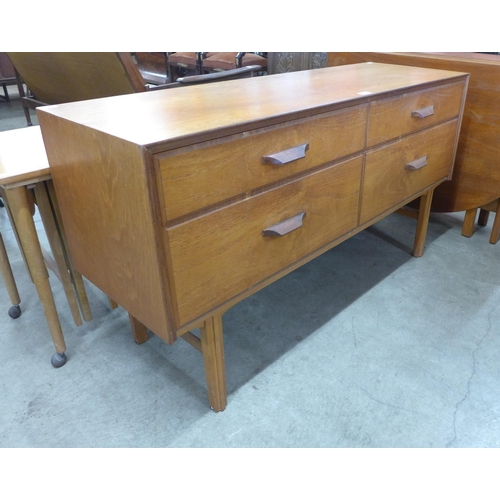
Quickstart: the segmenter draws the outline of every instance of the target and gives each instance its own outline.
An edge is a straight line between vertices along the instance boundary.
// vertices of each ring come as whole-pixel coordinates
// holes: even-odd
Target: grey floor
[[[41,448],[124,447],[139,448],[491,448],[500,446],[500,246],[488,243],[492,222],[469,239],[461,236],[462,214],[432,214],[423,258],[410,256],[416,221],[394,214],[232,308],[224,317],[228,404],[226,411],[214,414],[208,406],[201,354],[181,340],[170,346],[155,337],[138,347],[133,341],[126,313],[122,309],[110,310],[106,295],[86,282],[94,320],[75,328],[59,282],[50,277],[67,344],[68,364],[57,370],[50,365],[54,349],[34,287],[28,277],[4,209],[0,209],[0,226],[22,298],[22,316],[14,321],[7,314],[10,299],[0,285],[0,447]],[[0,131],[27,125],[15,95],[10,103],[0,103]]]

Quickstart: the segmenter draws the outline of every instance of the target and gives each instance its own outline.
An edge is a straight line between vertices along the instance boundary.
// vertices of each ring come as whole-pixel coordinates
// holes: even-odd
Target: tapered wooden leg
[[[12,306],[9,310],[9,314],[12,318],[16,318],[20,316],[21,312],[19,305],[21,301],[14,277],[12,271],[8,257],[1,234],[0,235],[0,272],[9,296]]]
[[[36,200],[47,238],[51,249],[54,262],[56,266],[54,270],[61,282],[76,326],[82,326],[82,321],[75,293],[65,258],[65,254],[47,193],[44,183],[38,183],[34,188]]]
[[[76,297],[78,301],[82,315],[85,321],[92,321],[92,316],[90,306],[82,276],[74,267],[69,250],[60,212],[52,180],[49,180],[44,182],[50,202],[54,219],[56,223],[60,240],[62,246],[67,267],[76,293]]]
[[[215,412],[222,411],[226,408],[227,402],[223,340],[222,315],[218,314],[206,320],[200,331],[203,357],[210,405]]]
[[[129,318],[134,339],[137,344],[142,344],[148,340],[148,335],[146,326],[139,322],[136,318],[129,314]]]
[[[427,232],[429,218],[433,194],[433,190],[429,190],[421,196],[420,200],[417,223],[416,233],[414,242],[413,253],[414,257],[420,257],[424,254],[424,249]]]
[[[19,304],[21,300],[18,291],[12,271],[6,250],[4,244],[3,239],[0,233],[0,268],[1,274],[7,290],[8,294],[12,304]]]
[[[45,315],[56,351],[58,355],[55,361],[53,356],[52,364],[57,367],[62,366],[65,362],[65,354],[66,347],[49,280],[48,272],[46,268],[32,215],[26,187],[18,187],[6,190],[7,200],[18,234],[36,289],[44,310]]]
[[[473,235],[475,227],[475,221],[477,213],[477,208],[467,210],[465,215],[461,234],[466,237],[470,237]]]
[[[500,237],[500,201],[499,199],[498,206],[498,207],[495,214],[495,217],[491,233],[489,242],[492,244],[496,244],[498,241]]]

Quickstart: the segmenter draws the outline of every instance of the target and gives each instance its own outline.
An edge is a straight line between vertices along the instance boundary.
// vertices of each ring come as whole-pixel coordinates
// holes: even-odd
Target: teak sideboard
[[[369,63],[282,74],[38,108],[38,115],[70,249],[76,269],[129,312],[138,341],[146,340],[146,327],[170,344],[181,336],[203,353],[210,405],[217,412],[227,405],[221,315],[231,306],[417,198],[420,203],[413,254],[422,256],[433,189],[451,177],[468,82],[466,73]],[[200,337],[190,331],[199,327]]]

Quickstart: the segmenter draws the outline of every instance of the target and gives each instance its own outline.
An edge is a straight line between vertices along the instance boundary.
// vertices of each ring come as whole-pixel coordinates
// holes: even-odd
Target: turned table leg
[[[222,323],[222,314],[217,314],[206,320],[200,329],[201,341],[210,406],[216,412],[225,410],[227,404],[226,385],[224,359],[223,334]]]
[[[418,214],[416,234],[414,242],[413,253],[414,257],[421,257],[424,252],[424,248],[427,232],[428,225],[433,194],[433,190],[429,190],[421,196]]]
[[[7,197],[6,201],[10,208],[16,228],[36,289],[44,310],[45,315],[56,351],[51,360],[54,367],[59,367],[64,365],[66,361],[65,351],[66,347],[49,280],[49,276],[45,264],[32,215],[26,187],[22,186],[4,191]]]
[[[10,299],[13,305],[8,312],[11,317],[15,319],[21,315],[21,310],[19,305],[21,301],[16,284],[12,271],[7,253],[3,241],[1,233],[0,236],[0,273],[2,277]]]

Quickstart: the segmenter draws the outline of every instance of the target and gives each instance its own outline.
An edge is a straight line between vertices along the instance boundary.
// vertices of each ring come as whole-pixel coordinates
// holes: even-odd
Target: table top
[[[238,131],[234,127],[241,127],[246,130],[295,118],[345,105],[346,101],[358,102],[369,99],[374,95],[404,88],[409,88],[463,75],[462,73],[405,66],[375,63],[363,63],[342,67],[334,67],[279,74],[199,85],[146,92],[42,107],[37,110],[40,119],[45,114],[54,115],[64,119],[141,146],[149,146],[163,142],[174,148],[189,142],[192,137],[202,140],[210,140],[214,134],[218,138]]]
[[[29,127],[5,131],[0,132],[0,185],[6,188],[29,184],[45,180],[50,178],[50,174],[49,165],[39,125]]]

